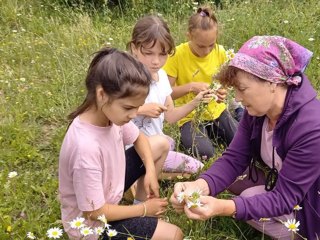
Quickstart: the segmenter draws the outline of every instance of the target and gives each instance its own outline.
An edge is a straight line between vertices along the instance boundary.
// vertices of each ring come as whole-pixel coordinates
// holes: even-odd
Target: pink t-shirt
[[[124,145],[133,144],[139,135],[139,129],[131,122],[121,126],[113,125],[106,127],[101,127],[92,125],[82,121],[77,116],[70,126],[64,138],[60,152],[59,163],[59,195],[61,206],[61,211],[64,228],[70,238],[80,239],[80,231],[77,229],[71,229],[69,222],[77,217],[81,217],[83,211],[91,211],[101,208],[105,203],[114,204],[118,204],[123,195],[125,176],[125,156]],[[85,222],[86,226],[95,227],[100,226],[102,223],[95,221]],[[87,239],[98,239],[97,235]]]
[[[272,143],[273,133],[273,129],[272,131],[268,131],[268,122],[269,120],[266,116],[265,118],[262,129],[261,147],[260,151],[262,160],[271,168],[272,168],[272,157],[273,147]],[[275,168],[279,171],[281,170],[282,166],[282,161],[276,151],[275,152]]]

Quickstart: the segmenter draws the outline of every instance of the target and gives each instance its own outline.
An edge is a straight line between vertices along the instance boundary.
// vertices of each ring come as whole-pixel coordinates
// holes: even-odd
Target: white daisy
[[[35,233],[29,232],[27,234],[27,238],[30,239],[36,239],[35,235],[33,234]]]
[[[100,227],[96,227],[94,230],[95,234],[97,235],[101,235],[103,233],[104,229],[105,228]]]
[[[84,227],[80,229],[80,231],[81,235],[86,236],[93,234],[93,230],[89,227]]]
[[[84,227],[85,227],[84,220],[85,222],[85,219],[81,217],[77,217],[77,218],[73,220],[70,222],[69,223],[71,227],[71,228],[76,229],[80,229]]]
[[[177,197],[178,202],[181,203],[183,202],[186,196],[184,192],[183,191],[179,193]]]
[[[298,211],[302,209],[302,207],[298,205],[294,206],[293,210],[294,210]]]
[[[113,237],[117,235],[119,233],[117,231],[113,229],[109,229],[107,233],[107,234],[109,237]]]
[[[49,238],[58,239],[62,236],[63,232],[62,229],[61,229],[57,227],[53,228],[51,228],[47,231],[47,235]]]
[[[13,172],[9,172],[8,177],[9,178],[13,178],[17,176],[19,174],[15,171],[11,171]]]
[[[283,224],[288,228],[288,231],[296,232],[300,230],[298,228],[300,224],[300,223],[298,220],[296,223],[296,219],[289,219],[288,221]]]

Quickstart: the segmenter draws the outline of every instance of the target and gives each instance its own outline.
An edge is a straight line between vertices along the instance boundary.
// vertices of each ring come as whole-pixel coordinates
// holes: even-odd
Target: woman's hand
[[[188,194],[190,194],[195,191],[198,190],[200,190],[202,195],[209,195],[210,192],[209,189],[208,185],[206,181],[202,179],[198,179],[198,180],[190,182],[179,182],[175,184],[174,189],[174,193],[171,195],[170,200],[171,203],[176,212],[181,213],[184,211],[185,202],[179,202],[178,200],[178,196],[180,192],[184,192]]]
[[[167,111],[167,107],[164,106],[164,105],[156,103],[145,103],[145,104],[140,107],[139,106],[138,114],[153,118],[158,118],[162,112]]]
[[[200,206],[193,208],[188,208],[185,204],[184,208],[185,214],[186,214],[188,218],[198,220],[206,220],[213,217],[218,216],[230,216],[234,215],[236,208],[235,204],[233,200],[218,199],[211,196],[201,196],[200,198],[201,206]]]
[[[146,216],[155,217],[161,217],[166,210],[168,205],[168,200],[165,198],[153,198],[145,201],[146,211]]]

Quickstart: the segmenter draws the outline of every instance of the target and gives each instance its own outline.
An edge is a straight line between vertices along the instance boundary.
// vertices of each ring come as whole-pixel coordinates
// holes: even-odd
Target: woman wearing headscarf
[[[236,134],[231,144],[217,161],[195,181],[176,183],[174,193],[171,197],[171,201],[177,212],[185,212],[189,218],[203,220],[216,216],[232,216],[239,220],[244,220],[257,229],[276,239],[291,239],[295,238],[320,239],[320,159],[319,155],[320,145],[320,101],[316,98],[317,94],[304,72],[312,56],[312,52],[290,40],[279,36],[255,36],[245,43],[228,65],[217,76],[223,85],[235,87],[236,100],[242,103],[246,109]],[[202,195],[196,207],[190,208],[188,194],[196,190],[200,190]],[[213,197],[229,188],[238,195],[231,199],[218,199]]]

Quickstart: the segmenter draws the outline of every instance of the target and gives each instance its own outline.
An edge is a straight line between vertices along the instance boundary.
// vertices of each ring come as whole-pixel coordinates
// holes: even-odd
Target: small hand
[[[146,216],[157,217],[161,217],[161,216],[166,210],[168,205],[168,201],[167,198],[153,198],[145,201],[146,209]]]
[[[197,94],[202,91],[207,90],[209,89],[209,85],[208,83],[200,82],[193,82],[189,83],[191,84],[191,89],[190,89],[193,93]]]
[[[154,197],[158,198],[160,196],[159,193],[159,189],[160,189],[156,173],[154,169],[150,170],[151,169],[148,169],[144,178],[144,188],[146,192],[148,200],[150,198],[154,198]]]
[[[139,108],[139,110],[143,115],[154,118],[158,118],[162,112],[167,111],[167,107],[161,104],[155,103],[147,103],[145,104]]]

